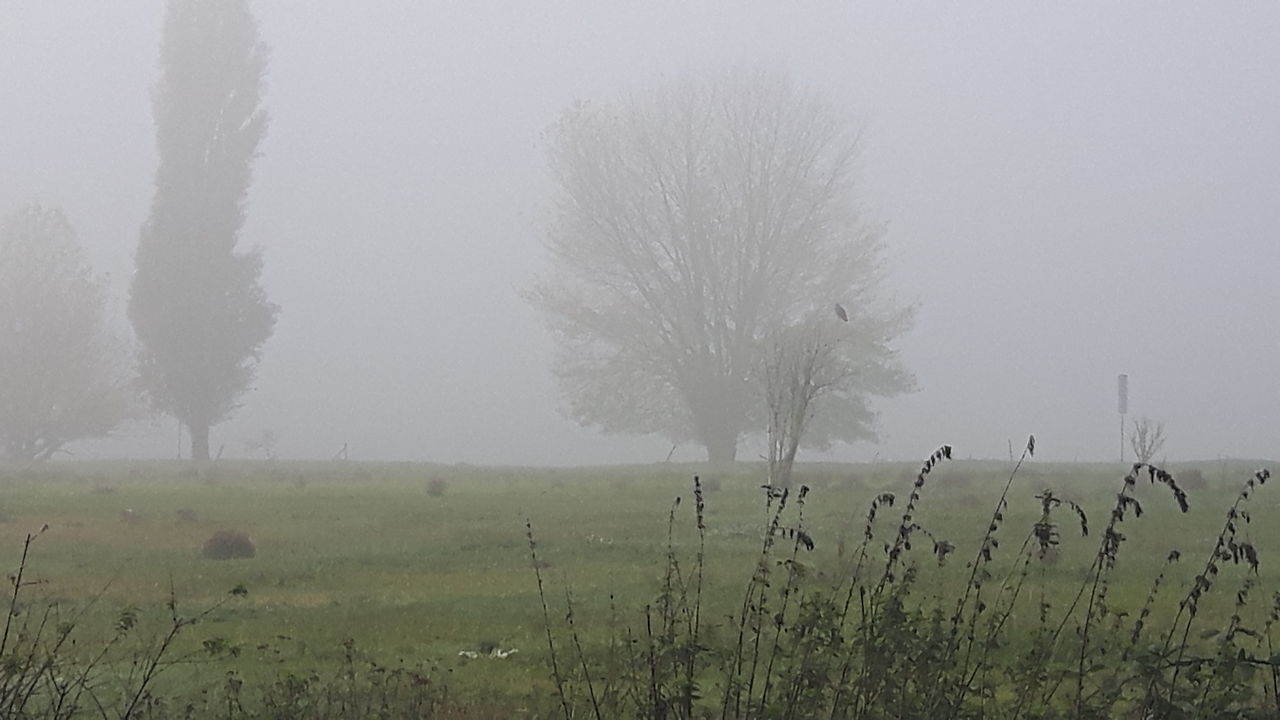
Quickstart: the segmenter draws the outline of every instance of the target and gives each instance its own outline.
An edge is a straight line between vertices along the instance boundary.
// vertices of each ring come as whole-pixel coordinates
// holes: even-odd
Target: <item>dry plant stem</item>
[[[853,596],[860,586],[858,582],[861,577],[868,554],[869,545],[874,536],[874,524],[880,505],[892,507],[895,501],[895,496],[891,493],[883,493],[872,500],[868,510],[863,539],[859,547],[856,560],[850,573],[846,576],[841,576],[833,592],[838,593],[840,587],[846,579],[850,582],[839,618],[838,626],[844,627],[852,602]]]
[[[1208,588],[1201,585],[1212,569],[1216,567],[1219,554],[1225,546],[1228,533],[1233,531],[1233,520],[1236,516],[1239,506],[1248,495],[1255,478],[1251,478],[1236,498],[1227,514],[1227,519],[1216,539],[1214,547],[1205,563],[1204,570],[1197,576],[1192,591],[1180,602],[1178,612],[1166,636],[1161,655],[1166,655],[1170,650],[1170,645],[1184,614],[1187,615],[1176,657],[1172,663],[1174,674],[1170,681],[1168,690],[1171,697],[1177,681],[1190,630],[1194,622],[1200,590]],[[1148,692],[1154,690],[1154,681]]]
[[[677,496],[670,510],[668,520],[666,554],[667,558],[662,597],[663,623],[662,639],[667,647],[673,646],[677,627],[676,615],[680,612],[683,603],[678,601],[676,594],[678,588],[683,591],[686,585],[675,550],[674,539],[675,513],[681,503],[681,498]]]
[[[29,533],[25,537],[21,556],[18,568],[12,579],[12,589],[3,634],[0,638],[0,657],[7,651],[13,622],[18,613],[18,600],[24,584],[24,577],[28,558],[31,545],[35,539],[47,529],[49,525],[45,525],[39,532],[33,534]]]
[[[1117,521],[1117,510],[1122,507],[1131,484],[1127,483],[1119,496],[1116,508],[1112,513],[1111,519],[1103,535],[1102,544],[1094,558],[1086,575],[1086,582],[1082,583],[1077,593],[1064,613],[1062,618],[1051,637],[1041,661],[1047,660],[1052,654],[1063,631],[1073,615],[1086,591],[1091,591],[1085,624],[1081,630],[1082,634],[1080,657],[1082,664],[1087,645],[1090,622],[1098,584],[1098,577],[1104,572],[1105,552],[1110,534],[1114,531],[1114,526]],[[1055,683],[1051,685],[1048,693],[1041,698],[1042,706],[1047,706],[1067,676],[1061,674]],[[1084,678],[1077,677],[1077,703],[1080,699],[1081,685]]]
[[[1276,653],[1271,630],[1277,619],[1280,619],[1280,593],[1274,593],[1272,603],[1272,609],[1263,633],[1266,643],[1268,658],[1274,658]],[[1276,706],[1277,716],[1280,716],[1280,666],[1273,663],[1269,668],[1272,685],[1271,697]],[[1253,570],[1257,575],[1257,568]]]
[[[863,537],[853,568],[847,578],[842,575],[833,592],[837,593],[846,579],[850,582],[836,625],[839,629],[845,628],[854,593],[858,591],[862,616],[866,616],[865,599],[865,587],[859,583],[868,555],[869,545],[874,536],[874,525],[880,505],[892,507],[896,497],[891,493],[882,493],[873,499],[868,509]],[[851,643],[842,660],[840,676],[829,712],[832,717],[836,716],[841,696],[848,679],[848,675],[852,665],[854,648]],[[863,639],[864,644],[868,641],[865,633],[866,623],[860,623],[860,629],[864,630]]]
[[[1162,657],[1170,651],[1170,643],[1184,614],[1187,615],[1177,650],[1177,654],[1172,664],[1174,671],[1167,688],[1167,697],[1171,701],[1176,687],[1187,645],[1187,640],[1196,616],[1200,594],[1208,589],[1212,582],[1208,578],[1216,571],[1219,555],[1235,537],[1237,532],[1236,524],[1240,518],[1240,505],[1248,501],[1254,491],[1270,478],[1270,470],[1262,469],[1257,471],[1245,482],[1228,512],[1225,520],[1202,572],[1196,578],[1192,589],[1179,605],[1179,610],[1163,644]],[[1154,679],[1148,691],[1149,699],[1154,691]],[[1255,568],[1257,563],[1250,562]]]
[[[1101,563],[1093,576],[1085,617],[1085,623],[1081,632],[1080,648],[1078,654],[1076,680],[1076,702],[1075,706],[1077,717],[1081,714],[1084,697],[1084,668],[1087,655],[1090,631],[1093,625],[1094,611],[1095,604],[1098,600],[1099,586],[1105,573],[1105,563]]]
[[[1231,508],[1210,562],[1249,560],[1251,573],[1236,594],[1235,614],[1217,627],[1216,653],[1199,653],[1200,645],[1186,646],[1196,607],[1185,601],[1161,651],[1163,631],[1153,636],[1142,628],[1158,610],[1176,553],[1170,554],[1130,616],[1120,604],[1119,550],[1131,548],[1121,531],[1143,513],[1136,485],[1140,469],[1171,489],[1185,513],[1187,499],[1164,470],[1137,464],[1114,494],[1110,518],[1092,560],[1082,574],[1072,562],[1066,597],[1060,605],[1049,600],[1060,578],[1048,578],[1046,549],[1059,545],[1059,511],[1075,510],[1083,535],[1090,534],[1082,507],[1047,490],[1036,496],[1043,512],[1005,567],[983,552],[954,582],[970,578],[966,591],[954,586],[956,599],[919,594],[919,543],[933,539],[935,554],[945,544],[915,520],[927,473],[943,458],[933,457],[918,474],[894,543],[887,530],[865,542],[857,557],[838,556],[844,575],[812,593],[799,559],[799,544],[809,545],[804,486],[792,492],[767,487],[765,534],[737,617],[738,635],[701,647],[700,614],[705,538],[699,480],[695,480],[699,539],[696,568],[680,568],[674,541],[675,505],[669,513],[665,577],[660,580],[661,597],[644,608],[645,641],[628,633],[619,653],[630,658],[619,683],[615,671],[593,677],[578,635],[571,591],[566,591],[569,629],[579,658],[569,662],[562,703],[571,717],[583,716],[586,699],[572,665],[580,662],[596,717],[692,718],[711,709],[698,707],[698,675],[723,685],[722,718],[919,718],[1143,717],[1147,720],[1170,720],[1161,714],[1202,711],[1204,717],[1274,706],[1280,663],[1261,656],[1271,645],[1270,627],[1280,622],[1280,593],[1265,630],[1252,624],[1245,602],[1256,599],[1260,583],[1255,551],[1242,524],[1249,522],[1243,496]],[[1007,549],[999,546],[1011,485],[1008,481],[987,528],[984,550]],[[1036,576],[1040,577],[1039,625],[1028,638],[1020,636],[1019,615],[1034,610]],[[863,564],[880,570],[878,552],[886,552],[885,573],[862,578]],[[872,535],[875,509],[890,502],[880,495],[872,504],[866,535]],[[791,534],[792,549],[778,544],[777,535]],[[1142,694],[1153,673],[1158,690]],[[1272,675],[1238,672],[1267,666]],[[795,504],[795,523],[781,521]],[[858,592],[860,616],[853,610],[852,593]],[[1034,564],[1038,540],[1042,564]],[[703,652],[714,653],[714,669]],[[1181,686],[1169,687],[1181,672]],[[1203,628],[1208,612],[1196,620]]]
[[[792,720],[796,715],[799,696],[803,689],[803,678],[800,673],[796,673],[792,679],[786,695],[786,711],[783,720]],[[800,668],[806,667],[812,655],[815,645],[811,642],[806,644],[804,652],[799,663]]]
[[[742,695],[741,678],[743,668],[748,620],[752,609],[752,599],[759,593],[760,600],[757,605],[763,606],[764,586],[767,582],[769,553],[774,541],[774,529],[780,524],[780,517],[786,505],[788,493],[784,488],[779,494],[777,506],[766,527],[766,532],[754,571],[746,589],[739,616],[737,636],[722,704],[722,720],[729,718],[732,706],[732,717],[740,717]],[[773,490],[770,486],[766,486],[766,507],[772,507]],[[756,632],[758,641],[759,630],[757,617]],[[748,685],[748,702],[750,697],[751,689]]]
[[[1030,434],[1019,458],[1012,469],[994,508],[978,551],[971,563],[971,571],[951,621],[950,644],[947,649],[949,659],[958,651],[959,625],[963,618],[965,609],[972,594],[974,603],[974,611],[971,615],[968,630],[968,642],[958,677],[964,681],[955,690],[958,694],[953,701],[945,701],[949,707],[958,708],[967,694],[971,677],[969,670],[976,633],[976,623],[980,613],[982,584],[979,580],[979,574],[991,559],[993,550],[997,545],[994,536],[1003,521],[1003,514],[1007,507],[1007,497],[1016,476],[1026,459],[1034,456],[1035,436]],[[942,693],[947,694],[947,688],[942,688]]]
[[[991,540],[1000,523],[1003,519],[1003,513],[1007,505],[1007,497],[1018,471],[1029,455],[1034,454],[1034,436],[1031,436],[1010,474],[988,522],[987,531],[972,564],[970,575],[952,620],[952,633],[958,632],[958,624],[971,593],[976,589],[978,574],[981,568],[990,558]]]
[[[878,609],[878,603],[885,587],[895,579],[894,571],[909,540],[912,528],[915,527],[914,514],[926,481],[933,468],[944,459],[950,460],[952,452],[951,446],[945,445],[936,450],[925,462],[914,481],[894,542],[889,550],[884,571],[872,595],[872,606],[873,612]]]
[[[773,539],[779,532],[781,516],[790,495],[789,488],[784,488],[778,503],[778,508],[767,531],[768,534],[760,561],[760,589],[757,602],[755,619],[752,625],[753,635],[751,666],[747,686],[747,705],[749,713],[760,663],[760,643],[764,633],[769,583],[768,578],[770,572],[768,560],[774,544]]]
[[[1188,508],[1186,497],[1167,472],[1149,464],[1135,463],[1123,480],[1123,485],[1111,512],[1109,521],[1103,532],[1099,548],[1090,567],[1087,577],[1063,616],[1039,660],[1044,661],[1051,655],[1061,634],[1087,590],[1090,594],[1081,634],[1081,641],[1076,674],[1076,712],[1080,713],[1083,700],[1083,668],[1088,646],[1089,636],[1094,618],[1094,609],[1100,598],[1099,593],[1115,563],[1115,559],[1124,536],[1116,531],[1116,526],[1124,520],[1126,513],[1131,506],[1138,517],[1142,514],[1141,506],[1131,492],[1136,486],[1139,472],[1147,470],[1153,484],[1157,480],[1168,487],[1174,495],[1181,511],[1185,513]],[[1043,707],[1047,707],[1066,677],[1063,673],[1039,699]],[[1014,717],[1021,716],[1022,704],[1021,698]]]
[[[1051,606],[1046,595],[1046,568],[1043,563],[1040,568],[1040,583],[1038,595],[1039,621],[1037,640],[1032,649],[1029,665],[1043,673],[1044,680],[1048,679],[1048,664],[1051,659],[1057,640],[1081,595],[1077,595],[1073,603],[1064,614],[1063,620],[1051,634],[1048,629]],[[1056,498],[1051,491],[1047,490],[1036,497],[1041,501],[1041,517],[1033,526],[1031,534],[1036,540],[1042,554],[1059,543],[1055,525],[1052,521],[1052,512],[1065,503],[1074,510],[1079,520],[1082,538],[1088,535],[1088,521],[1083,509],[1073,502]],[[1020,717],[1027,701],[1033,697],[1032,690],[1041,687],[1040,677],[1029,673],[1021,691],[1016,694],[1018,700],[1014,710],[1014,718]]]
[[[606,706],[611,707],[616,707],[616,697],[617,689],[615,685],[621,672],[620,669],[618,629],[619,625],[618,614],[615,594],[609,593],[609,634],[608,653],[605,672],[605,684],[604,693],[606,697]]]
[[[1112,511],[1108,525],[1103,534],[1101,543],[1085,578],[1093,577],[1097,573],[1102,571],[1102,563],[1111,538],[1114,537],[1114,527],[1118,520],[1118,512],[1122,518],[1123,509],[1131,500],[1129,493],[1136,480],[1131,472],[1124,478],[1121,491],[1117,496],[1117,502]],[[1034,658],[1037,664],[1047,662],[1052,655],[1062,634],[1087,590],[1092,586],[1087,579],[1080,587],[1078,591],[1064,612],[1061,619],[1047,640],[1041,653]],[[1047,693],[1042,693],[1038,700],[1040,707],[1047,707],[1057,690],[1065,679],[1065,675],[1060,675],[1056,681],[1050,685]],[[1029,695],[1023,694],[1019,699],[1013,714],[1014,720],[1022,716]]]
[[[1136,475],[1144,465],[1152,472],[1153,483],[1156,471],[1165,476],[1165,472],[1143,462],[1134,464],[1130,474],[1126,476],[1124,488],[1120,494],[1108,524],[1103,534],[1102,545],[1095,559],[1093,576],[1077,661],[1076,684],[1076,712],[1078,716],[1082,711],[1084,700],[1085,667],[1091,630],[1094,624],[1094,609],[1101,601],[1109,581],[1109,572],[1114,566],[1116,554],[1124,537],[1114,529],[1123,520],[1127,509],[1132,504],[1137,515],[1141,515],[1141,507],[1128,493],[1136,484]]]
[[[860,628],[862,632],[863,652],[867,652],[876,633],[876,622],[880,608],[880,601],[885,587],[895,579],[894,570],[914,527],[914,513],[927,477],[935,466],[945,459],[952,459],[952,446],[942,445],[928,457],[917,474],[893,543],[888,551],[884,570],[875,588],[868,597],[864,587],[858,586],[861,614]],[[839,716],[856,648],[851,644],[842,663],[840,678],[833,693],[830,711],[832,717]],[[860,704],[867,700],[865,691],[869,666],[864,661],[859,672],[859,687],[865,688],[854,700]],[[862,714],[859,706],[855,711],[855,716]]]
[[[536,544],[534,538],[531,521],[527,517],[526,522],[527,537],[532,564],[534,569],[544,618],[544,628],[546,632],[550,661],[552,665],[553,677],[556,684],[558,695],[566,720],[570,720],[572,716],[569,707],[565,691],[563,674],[559,670],[551,627],[550,616],[545,594],[544,585],[536,552]]]
[[[996,639],[1014,613],[1017,598],[1020,596],[1028,575],[1033,550],[1029,546],[1032,535],[1028,535],[1017,557],[1022,558],[1021,562],[1016,564],[1005,577],[996,598],[1004,595],[1006,585],[1011,578],[1015,568],[1020,569],[1017,582],[1012,589],[1003,612],[997,613],[997,618],[989,624],[981,658],[970,669],[968,655],[966,655],[966,663],[959,677],[959,695],[946,705],[949,717],[953,717],[960,708],[979,672],[984,672],[989,669],[986,658]]]
[[[57,675],[53,659],[59,655],[63,647],[70,639],[70,628],[65,632],[59,631],[55,642],[46,652],[48,658],[41,663],[41,671],[48,679],[49,684],[53,686],[57,692],[51,715],[53,717],[64,717],[68,702],[73,708],[77,703],[88,683],[88,677],[93,668],[100,663],[113,643],[109,642],[88,664],[73,681],[68,682]],[[23,699],[23,705],[30,700],[29,696]]]
[[[649,707],[655,718],[661,717],[659,709],[663,706],[657,674],[657,663],[655,643],[652,626],[651,606],[646,604],[645,609],[647,647],[648,653],[647,657],[649,669]]]
[[[645,707],[648,699],[648,684],[647,679],[643,684],[640,680],[639,668],[641,664],[637,657],[635,648],[639,646],[639,641],[634,636],[631,628],[629,625],[625,631],[625,640],[622,646],[626,655],[626,664],[631,680],[626,687],[625,693],[636,707]],[[641,697],[640,690],[643,685],[645,692],[645,696]]]
[[[51,661],[47,659],[41,661],[37,658],[39,638],[43,638],[52,612],[52,607],[46,607],[34,633],[30,648],[19,667],[29,669],[39,664],[39,668],[34,672],[19,670],[17,685],[12,689],[12,694],[15,699],[14,705],[17,709],[25,708],[36,691],[42,674],[48,670]]]
[[[1138,643],[1147,618],[1151,615],[1157,594],[1163,584],[1168,571],[1172,564],[1180,559],[1181,553],[1177,550],[1172,550],[1166,558],[1165,564],[1154,580],[1147,596],[1132,629],[1129,642],[1121,656],[1121,661],[1126,661],[1130,658]]]
[[[928,477],[934,468],[943,460],[950,460],[952,455],[951,445],[942,445],[923,464],[913,484],[912,491],[909,495],[894,541],[888,552],[884,571],[869,598],[870,608],[870,616],[864,615],[863,621],[868,627],[870,637],[875,636],[885,589],[896,580],[895,570],[909,542],[913,529],[920,527],[914,521],[914,515]],[[868,666],[864,662],[861,680],[865,683]],[[867,699],[864,692],[859,699]]]
[[[650,633],[650,657],[655,713],[659,703],[667,703],[661,691],[665,687],[668,674],[676,676],[676,669],[665,660],[667,653],[657,653],[659,647],[669,650],[674,648],[677,630],[677,615],[683,611],[688,614],[684,604],[686,584],[676,555],[674,541],[675,514],[681,503],[681,497],[677,496],[669,509],[666,544],[666,561],[662,589],[659,599],[662,626],[660,635],[656,638]],[[677,599],[677,588],[681,596]]]
[[[566,615],[566,620],[570,631],[570,635],[581,665],[585,681],[587,686],[595,717],[600,720],[602,715],[592,679],[591,673],[577,632],[574,617],[574,607],[570,590],[567,583],[565,587]]]
[[[787,580],[782,592],[782,603],[775,621],[775,635],[765,671],[765,682],[761,692],[760,705],[762,711],[767,705],[775,662],[780,649],[782,633],[790,599],[794,589],[797,572],[795,568],[803,536],[804,502],[809,490],[808,486],[802,485],[797,495],[797,517],[792,550],[787,566]]]
[[[695,576],[695,596],[690,620],[689,635],[689,648],[687,654],[684,696],[685,717],[693,717],[693,700],[695,685],[694,681],[700,629],[700,613],[704,574],[705,544],[706,533],[705,520],[705,506],[703,490],[699,477],[694,476],[695,517],[699,541],[694,570]]]
[[[131,718],[140,710],[142,702],[147,698],[149,689],[156,677],[168,668],[190,658],[190,655],[167,659],[174,642],[183,631],[199,622],[227,603],[228,597],[223,598],[197,615],[189,617],[179,616],[177,609],[177,595],[173,577],[169,576],[170,589],[167,607],[170,613],[170,627],[159,643],[150,650],[142,664],[142,670],[133,694],[120,717],[124,720]],[[231,596],[244,594],[242,586],[232,591]]]
[[[5,682],[0,682],[0,717],[24,717],[28,703],[34,698],[40,678],[44,678],[46,687],[52,687],[54,692],[48,717],[65,718],[72,716],[78,707],[79,699],[90,686],[90,677],[118,640],[118,636],[107,643],[91,658],[80,667],[76,675],[68,679],[59,674],[56,661],[64,647],[71,639],[71,634],[85,613],[99,601],[111,583],[109,582],[69,621],[59,623],[54,642],[46,647],[35,671],[8,676]],[[32,668],[37,664],[37,654],[40,650],[39,645],[56,607],[50,605],[45,608],[39,624],[31,636],[31,645],[21,667]],[[30,678],[25,689],[21,684],[24,677]],[[16,617],[18,613],[16,607],[10,617]],[[9,685],[7,679],[14,679],[15,685]]]

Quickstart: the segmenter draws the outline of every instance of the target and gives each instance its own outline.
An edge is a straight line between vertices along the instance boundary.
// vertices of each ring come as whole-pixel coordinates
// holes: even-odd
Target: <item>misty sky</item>
[[[1119,452],[1116,374],[1130,373],[1131,411],[1167,422],[1169,459],[1280,456],[1280,3],[1028,3],[931,5],[751,2],[260,2],[254,5],[263,38],[272,48],[265,95],[272,122],[255,173],[242,243],[265,249],[264,286],[283,311],[251,392],[236,418],[213,429],[211,446],[240,456],[243,441],[270,427],[284,457],[329,457],[346,441],[352,457],[516,465],[660,461],[671,447],[665,439],[599,436],[560,417],[545,325],[519,294],[546,263],[540,237],[552,196],[543,131],[576,99],[610,99],[667,77],[739,66],[783,69],[853,111],[866,125],[862,199],[871,217],[888,223],[893,292],[920,305],[917,326],[898,343],[919,392],[880,403],[882,440],[839,449],[827,457],[913,459],[948,441],[961,457],[1001,457],[1034,431],[1042,458],[1115,459]],[[0,215],[34,199],[66,210],[97,269],[110,273],[120,325],[140,226],[148,216],[156,159],[149,93],[156,78],[162,1],[0,0]],[[174,456],[176,425],[170,419],[128,430],[119,439],[72,446],[76,454]],[[763,452],[763,441],[742,445],[740,459]],[[701,459],[702,449],[689,444],[675,459]]]

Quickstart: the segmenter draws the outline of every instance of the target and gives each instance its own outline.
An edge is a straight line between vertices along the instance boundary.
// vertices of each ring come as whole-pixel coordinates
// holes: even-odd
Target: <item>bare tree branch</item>
[[[1130,445],[1138,462],[1145,463],[1150,463],[1163,447],[1166,439],[1164,432],[1164,423],[1154,421],[1146,417],[1132,419],[1132,429],[1129,436]]]

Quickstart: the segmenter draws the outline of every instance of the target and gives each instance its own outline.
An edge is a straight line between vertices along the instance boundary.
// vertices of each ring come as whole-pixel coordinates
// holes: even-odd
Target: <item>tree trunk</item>
[[[795,461],[798,449],[798,443],[799,441],[798,436],[789,439],[787,448],[781,462],[781,468],[777,485],[789,489],[792,485],[792,478]]]
[[[791,488],[792,466],[785,461],[779,463],[772,475],[770,482],[774,487],[781,488]]]
[[[704,375],[689,382],[684,395],[692,416],[694,433],[697,441],[706,448],[708,461],[713,464],[729,464],[734,462],[742,425],[744,412],[735,412],[735,388],[721,377]]]
[[[194,461],[204,462],[210,460],[209,449],[209,427],[208,423],[190,423],[188,427],[191,439],[191,459]]]
[[[738,439],[737,433],[731,430],[717,428],[710,432],[704,433],[702,441],[706,449],[708,462],[712,464],[729,464],[735,462]]]

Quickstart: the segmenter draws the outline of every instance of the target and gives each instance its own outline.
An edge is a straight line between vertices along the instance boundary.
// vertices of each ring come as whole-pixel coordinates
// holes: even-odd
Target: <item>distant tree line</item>
[[[786,484],[799,447],[874,438],[876,416],[869,400],[908,391],[914,382],[891,345],[912,321],[914,308],[892,302],[883,294],[883,227],[868,220],[858,201],[859,127],[822,96],[778,73],[741,71],[669,82],[616,103],[573,105],[550,132],[550,158],[558,190],[546,242],[553,268],[528,293],[547,319],[559,349],[554,366],[571,419],[608,432],[658,434],[704,446],[710,462],[733,462],[743,436],[765,435],[773,481]],[[159,161],[149,216],[141,229],[127,307],[135,341],[133,366],[121,361],[124,344],[106,328],[104,283],[89,271],[62,211],[33,206],[15,213],[4,227],[0,296],[0,450],[26,460],[46,459],[74,440],[108,433],[142,404],[179,420],[189,433],[192,459],[210,458],[209,429],[232,416],[249,387],[279,311],[261,286],[262,253],[238,247],[254,162],[269,122],[261,98],[268,53],[245,0],[168,0],[153,107]]]

